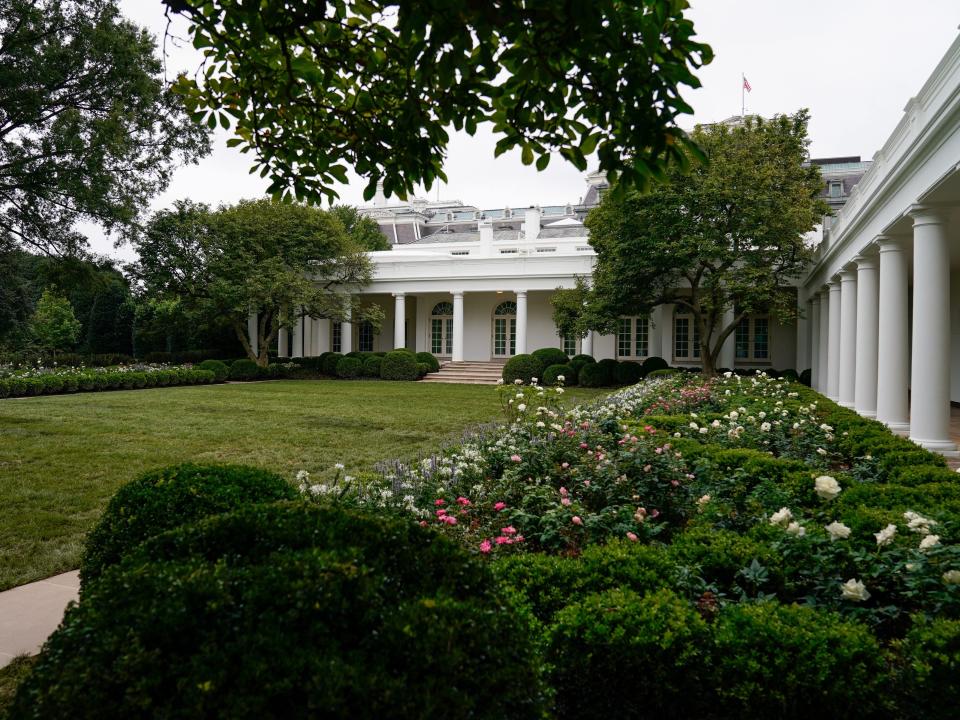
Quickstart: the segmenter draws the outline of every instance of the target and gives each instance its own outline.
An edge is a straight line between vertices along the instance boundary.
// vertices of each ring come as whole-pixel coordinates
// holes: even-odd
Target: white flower
[[[945,583],[950,584],[960,584],[960,570],[951,570],[943,573],[942,577]]]
[[[310,486],[309,490],[312,495],[316,496],[322,493],[325,493],[327,489],[325,485],[316,484],[311,486]]]
[[[565,380],[565,376],[563,375],[559,375],[558,374],[557,379],[560,382],[564,382]]]
[[[771,525],[778,525],[786,527],[791,522],[793,517],[791,512],[787,507],[783,507],[771,516],[769,521]]]
[[[698,430],[699,427],[697,423],[695,422],[691,422],[689,425],[690,428],[694,430]]]
[[[497,385],[501,385],[505,383],[504,382],[503,378],[498,378],[496,383]]]
[[[521,385],[523,384],[523,380],[520,378],[518,378],[514,380],[514,384],[517,385]]]
[[[341,463],[336,463],[334,466],[335,469],[339,470],[343,470],[345,466]]]
[[[761,432],[769,432],[771,428],[771,424],[768,422],[763,422],[760,427]]]
[[[856,602],[860,602],[868,600],[870,595],[865,586],[862,582],[856,579],[851,579],[841,585],[842,598]]]
[[[765,411],[761,411],[757,414],[760,419],[764,419],[766,417],[766,413]]]
[[[701,427],[699,430],[699,434],[707,434],[708,432],[708,428],[706,427]]]
[[[558,387],[554,389],[557,394],[562,394],[564,393],[564,389],[560,387]]]
[[[843,523],[835,521],[824,527],[830,536],[831,540],[844,539],[848,538],[851,533],[851,529]]]
[[[798,537],[803,537],[805,534],[805,528],[801,526],[798,522],[795,521],[788,524],[786,531],[787,533]]]
[[[930,528],[938,523],[935,521],[912,511],[906,511],[903,515],[908,524],[908,528],[912,531],[922,535],[926,535],[930,534]]]
[[[300,470],[296,475],[296,480],[301,483],[304,483],[308,481],[310,476],[309,472],[305,470]]]
[[[816,452],[822,456],[826,456],[827,455],[827,451],[821,447],[816,448]]]
[[[534,377],[531,377],[531,384],[535,384],[538,382],[538,378]]]
[[[729,416],[732,421],[736,421],[739,417],[739,413],[736,411],[731,411],[729,415]]]
[[[876,539],[878,547],[882,547],[892,543],[897,531],[896,525],[892,524],[888,524],[884,529],[874,535]]]
[[[521,403],[517,405],[517,410],[520,412],[524,412],[526,409],[526,404],[522,403]]]
[[[717,428],[721,426],[719,419],[715,419],[711,424],[712,427]]]
[[[678,438],[682,437],[680,432],[675,432],[673,436],[673,437]]]
[[[823,475],[816,478],[814,482],[814,488],[817,495],[823,499],[828,501],[833,499],[841,493],[841,488],[835,477]]]
[[[733,373],[731,371],[727,371],[724,373],[724,377],[728,379],[732,377]]]
[[[545,427],[545,423],[542,421],[537,421],[536,426],[536,427],[540,428],[544,428]]]
[[[937,545],[939,545],[940,541],[940,537],[937,535],[927,535],[922,538],[919,547],[920,551],[925,551]]]
[[[711,498],[711,494],[705,494],[697,500],[697,505],[701,510],[710,502]]]

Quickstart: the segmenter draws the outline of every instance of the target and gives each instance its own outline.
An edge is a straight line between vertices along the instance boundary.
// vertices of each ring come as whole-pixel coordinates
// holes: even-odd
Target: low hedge
[[[345,379],[354,379],[361,376],[363,368],[363,359],[356,357],[347,356],[339,359],[336,366],[336,374],[338,378]]]
[[[343,354],[335,352],[329,352],[322,355],[321,365],[320,369],[323,374],[335,378],[337,365],[344,356]]]
[[[250,503],[265,502],[296,497],[296,492],[288,482],[274,473],[249,466],[183,464],[145,473],[123,486],[115,493],[97,524],[87,537],[80,568],[81,583],[84,588],[102,575],[105,569],[118,562],[124,555],[146,539],[166,530],[213,514],[225,512]]]
[[[215,376],[212,371],[200,369],[172,368],[163,370],[138,371],[118,370],[80,370],[66,374],[54,374],[34,376],[11,376],[0,380],[0,399],[67,393],[80,391],[84,392],[110,390],[128,390],[179,385],[208,384],[215,381]]]
[[[364,377],[380,378],[383,359],[382,357],[374,355],[366,359],[363,364],[363,369],[362,373]]]
[[[590,355],[584,354],[574,355],[569,361],[569,363],[579,374],[579,370],[586,364],[596,362],[594,358]]]
[[[642,373],[643,377],[651,376],[649,375],[658,370],[669,369],[669,363],[661,357],[657,356],[649,356],[642,362]]]
[[[569,361],[568,357],[564,351],[558,348],[549,347],[535,350],[531,353],[540,363],[543,368],[547,368],[553,365],[566,365]]]
[[[504,366],[502,373],[502,378],[505,384],[511,384],[518,380],[522,381],[525,385],[531,383],[533,378],[542,379],[544,368],[541,362],[535,356],[528,354],[520,354],[514,356],[508,360]]]
[[[415,356],[418,363],[423,363],[427,365],[429,369],[428,372],[432,373],[440,371],[440,362],[432,353],[426,352],[417,352]]]
[[[251,506],[161,535],[92,586],[79,604],[71,607],[11,705],[10,718],[127,718],[132,717],[335,718],[542,718],[546,709],[535,649],[524,619],[505,602],[485,566],[449,541],[411,522],[359,516],[337,509],[293,504]]]
[[[248,359],[237,359],[230,365],[229,376],[231,380],[242,381],[248,381],[257,379],[260,374],[260,369],[258,365],[255,361]]]
[[[227,379],[230,370],[226,364],[221,361],[210,359],[202,362],[197,365],[197,369],[205,370],[213,372],[216,382],[222,382]]]
[[[408,351],[402,350],[394,350],[386,354],[381,363],[381,378],[388,380],[410,381],[418,379],[419,375],[416,358],[414,354]]]
[[[614,375],[614,379],[618,385],[631,385],[635,384],[641,380],[643,375],[641,364],[631,361],[622,361],[617,366]]]
[[[577,376],[576,372],[571,365],[565,364],[555,364],[546,368],[543,373],[543,384],[551,386],[560,384],[567,385],[577,385]],[[563,376],[562,382],[558,379]]]
[[[609,366],[601,363],[587,363],[581,367],[578,376],[578,384],[585,387],[603,387],[612,385],[612,378],[610,377]]]

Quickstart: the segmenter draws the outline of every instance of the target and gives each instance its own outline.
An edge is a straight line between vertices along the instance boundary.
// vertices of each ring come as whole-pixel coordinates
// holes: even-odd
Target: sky
[[[880,149],[901,118],[905,104],[919,90],[959,32],[960,4],[955,0],[915,0],[907,5],[900,0],[692,0],[689,13],[700,40],[713,46],[714,61],[697,72],[703,87],[683,94],[696,112],[680,121],[683,127],[720,120],[740,113],[742,74],[748,79],[753,91],[746,94],[746,112],[767,116],[809,107],[812,157],[858,155],[867,160]],[[576,203],[585,192],[584,174],[557,156],[543,173],[521,164],[519,150],[493,158],[494,136],[482,128],[473,136],[453,132],[445,166],[449,182],[422,195],[489,208]],[[186,198],[215,205],[263,195],[268,182],[250,174],[251,159],[225,146],[229,131],[217,130],[213,152],[196,165],[178,168],[167,191],[153,200],[153,209],[165,207],[177,199]],[[119,0],[122,13],[153,32],[161,43],[167,24],[161,0]],[[167,43],[169,78],[182,69],[194,70],[202,58],[190,46],[173,47]],[[97,228],[85,226],[93,251],[129,260],[135,256],[129,247],[117,249]],[[342,202],[361,205],[364,181],[357,179],[338,190]],[[172,27],[173,34],[187,35],[183,22]]]

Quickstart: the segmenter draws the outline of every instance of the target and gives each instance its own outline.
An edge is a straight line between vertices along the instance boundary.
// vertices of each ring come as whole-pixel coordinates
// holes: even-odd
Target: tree
[[[704,372],[713,375],[722,344],[746,315],[763,310],[784,322],[794,319],[797,312],[795,293],[788,287],[812,257],[803,237],[815,227],[829,208],[818,197],[823,185],[818,167],[806,164],[808,111],[802,110],[791,116],[780,115],[768,120],[753,116],[740,125],[698,126],[691,137],[706,153],[708,161],[685,174],[674,169],[665,183],[648,193],[609,193],[585,220],[597,258],[590,288],[583,280],[576,289],[557,293],[554,300],[554,322],[566,332],[615,332],[618,316],[642,314],[661,304],[672,303],[692,315],[699,333]],[[723,323],[724,311],[734,308],[732,323]]]
[[[72,306],[66,298],[57,294],[53,289],[49,288],[43,292],[31,320],[31,326],[33,334],[42,348],[51,351],[55,360],[57,351],[69,349],[77,342],[82,326],[76,317]]]
[[[268,362],[268,353],[281,327],[291,327],[301,313],[317,318],[368,320],[379,328],[383,314],[377,306],[361,308],[350,292],[370,281],[371,264],[356,239],[351,236],[335,214],[301,204],[259,200],[245,201],[211,211],[207,206],[184,201],[176,203],[173,209],[159,211],[152,216],[144,233],[134,240],[140,259],[134,271],[143,283],[146,294],[156,298],[180,298],[183,303],[226,318],[249,357],[264,367]],[[246,320],[252,312],[258,315],[257,338],[254,344],[249,343]]]
[[[346,231],[350,234],[361,249],[368,251],[385,251],[390,250],[391,246],[382,232],[377,222],[371,218],[361,215],[355,207],[347,205],[334,205],[329,211],[340,220]]]
[[[109,230],[127,227],[136,220],[150,198],[167,187],[175,161],[191,162],[208,151],[207,131],[188,120],[179,97],[163,84],[154,41],[148,33],[120,17],[115,0],[0,0],[0,251],[18,244],[56,255],[80,252],[87,242],[73,227],[78,220],[96,221]]]
[[[601,171],[618,174],[623,185],[641,186],[671,163],[684,163],[696,149],[675,122],[678,115],[693,112],[681,96],[681,88],[700,86],[692,71],[713,60],[710,47],[695,40],[692,22],[684,18],[687,0],[484,0],[336,0],[292,3],[287,0],[163,0],[169,11],[188,17],[194,46],[205,53],[206,69],[193,77],[181,76],[177,86],[197,120],[234,129],[233,144],[255,155],[255,168],[272,180],[270,192],[310,200],[338,197],[331,185],[346,182],[348,165],[369,180],[364,196],[371,199],[381,178],[386,195],[406,196],[420,182],[429,188],[436,179],[446,180],[442,169],[451,127],[473,134],[481,123],[489,123],[499,138],[496,155],[518,147],[523,162],[544,170],[553,151],[585,171],[588,157],[596,150]]]

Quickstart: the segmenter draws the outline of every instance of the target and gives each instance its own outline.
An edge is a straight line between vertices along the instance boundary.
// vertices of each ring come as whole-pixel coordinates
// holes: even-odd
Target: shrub
[[[578,379],[579,385],[586,387],[602,387],[611,385],[611,379],[609,373],[608,366],[600,363],[589,363],[580,368]]]
[[[390,352],[382,359],[381,370],[381,377],[386,380],[396,380],[409,381],[418,379],[418,372],[417,363],[414,355],[408,351],[400,350],[395,350]]]
[[[645,378],[655,371],[669,368],[669,364],[662,357],[656,356],[651,356],[646,358],[642,364],[642,373]]]
[[[721,699],[721,705],[731,717],[762,717],[805,720],[811,717],[850,718],[870,717],[877,708],[878,700],[885,678],[884,657],[876,641],[865,626],[841,620],[838,616],[809,608],[766,603],[729,605],[720,612],[714,628],[716,674],[714,686]]]
[[[687,603],[668,590],[662,590],[643,596],[628,590],[613,590],[589,596],[559,612],[547,638],[546,658],[551,667],[550,681],[555,690],[558,717],[593,719],[657,717],[696,717],[704,711],[704,681],[710,661],[707,655],[708,633],[706,623]]]
[[[335,378],[337,365],[344,355],[340,353],[330,352],[322,361],[320,370],[323,374]]]
[[[418,363],[423,363],[427,364],[431,373],[440,371],[440,362],[434,355],[428,352],[418,352],[415,356]]]
[[[417,371],[417,378],[419,379],[425,377],[430,371],[428,363],[416,363]]]
[[[144,540],[161,532],[209,515],[225,512],[250,503],[265,502],[296,497],[296,492],[288,482],[274,473],[253,467],[234,465],[205,465],[183,464],[145,473],[120,488],[110,501],[99,521],[87,538],[80,569],[83,586],[98,578],[106,568],[116,563],[128,552]]]
[[[918,616],[913,627],[899,647],[903,662],[899,681],[901,701],[898,706],[904,711],[905,717],[926,720],[945,720],[956,717],[957,708],[960,703],[960,684],[957,679],[960,674],[960,621],[952,619],[942,619],[928,620]]]
[[[642,368],[641,364],[631,361],[622,361],[617,365],[614,376],[616,383],[622,385],[630,385],[638,383],[642,377]]]
[[[812,383],[812,370],[808,368],[802,371],[799,376],[799,382],[808,387],[811,387]]]
[[[224,362],[217,360],[206,360],[198,364],[198,369],[212,371],[214,374],[216,382],[221,382],[227,379],[230,370]]]
[[[568,356],[560,348],[542,348],[536,350],[531,353],[540,363],[543,368],[547,368],[552,365],[566,365],[569,361]]]
[[[365,359],[363,366],[363,376],[368,377],[379,378],[381,375],[381,369],[383,358],[378,356],[373,356]]]
[[[258,377],[258,367],[257,363],[249,359],[240,359],[233,362],[229,370],[229,376],[231,380],[249,381]]]
[[[336,376],[343,379],[355,379],[361,375],[363,366],[363,361],[357,357],[346,356],[339,359],[336,368]]]
[[[574,355],[569,361],[569,363],[579,374],[579,370],[586,364],[596,362],[592,356],[584,354]]]
[[[506,384],[513,384],[518,378],[525,384],[529,384],[534,377],[541,379],[543,376],[544,367],[537,358],[529,354],[519,354],[509,359],[505,365],[502,374],[502,378]]]
[[[757,589],[765,593],[780,591],[783,587],[783,561],[768,542],[759,542],[731,531],[706,527],[694,527],[678,535],[667,551],[677,567],[687,568],[705,581],[706,585],[713,585],[730,596],[738,596],[741,590],[754,594]],[[741,572],[751,567],[754,560],[766,570],[766,580],[760,588],[751,588]]]
[[[575,371],[572,366],[564,364],[554,364],[545,369],[543,375],[543,384],[548,385],[558,385],[558,376],[564,376],[563,385],[575,385],[577,377]]]
[[[105,574],[70,612],[14,701],[12,718],[38,717],[115,718],[150,717],[314,718],[539,718],[545,713],[534,648],[525,621],[504,602],[486,567],[443,538],[408,521],[367,518],[336,509],[284,503],[249,507],[161,535],[128,561]]]
[[[645,377],[650,378],[662,377],[674,375],[682,371],[673,368],[664,368],[660,369],[657,369],[647,373]]]
[[[947,468],[923,464],[918,465],[891,468],[887,478],[888,482],[909,486],[913,486],[931,483],[954,483],[960,481],[960,476],[954,471]]]
[[[609,380],[607,384],[613,385],[616,381],[615,376],[619,361],[609,358],[605,358],[597,362],[597,364],[606,368],[607,376]]]

